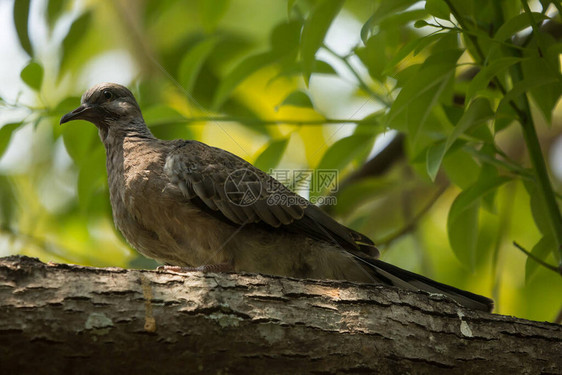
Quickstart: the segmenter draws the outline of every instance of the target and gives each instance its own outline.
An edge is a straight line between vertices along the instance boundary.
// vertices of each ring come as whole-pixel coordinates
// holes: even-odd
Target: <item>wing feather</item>
[[[372,256],[378,256],[378,251],[372,241],[365,236],[340,224],[320,209],[290,190],[278,181],[240,158],[224,150],[211,147],[196,141],[176,141],[175,146],[166,159],[165,170],[172,184],[176,185],[185,197],[195,204],[204,204],[203,209],[216,212],[215,216],[222,214],[222,219],[234,225],[243,225],[254,223],[271,228],[282,228],[289,231],[301,233],[313,238],[341,245],[344,249],[354,252],[366,253]]]

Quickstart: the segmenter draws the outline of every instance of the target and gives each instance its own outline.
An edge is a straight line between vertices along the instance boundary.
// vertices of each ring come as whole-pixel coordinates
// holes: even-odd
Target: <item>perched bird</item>
[[[302,278],[345,280],[369,283],[380,283],[403,288],[443,294],[469,308],[491,311],[493,300],[443,284],[376,259],[379,253],[372,241],[364,235],[342,225],[311,203],[293,192],[272,177],[240,158],[224,150],[193,140],[162,140],[155,138],[146,125],[134,96],[126,87],[112,83],[103,83],[95,86],[84,93],[79,107],[61,118],[60,123],[81,119],[95,124],[106,150],[109,192],[115,225],[134,248],[142,254],[165,264],[174,270],[241,271]]]

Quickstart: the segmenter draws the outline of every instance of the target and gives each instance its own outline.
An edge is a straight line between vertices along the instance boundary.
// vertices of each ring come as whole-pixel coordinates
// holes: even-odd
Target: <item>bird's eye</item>
[[[113,94],[108,90],[104,90],[106,91],[103,91],[103,95],[106,100],[109,100],[113,98]]]

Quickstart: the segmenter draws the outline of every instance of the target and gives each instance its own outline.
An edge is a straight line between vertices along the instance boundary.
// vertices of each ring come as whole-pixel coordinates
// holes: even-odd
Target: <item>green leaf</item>
[[[293,56],[296,57],[298,51],[299,43],[302,27],[302,23],[299,21],[289,21],[277,25],[273,30],[270,37],[271,52],[281,57]],[[294,59],[290,60],[294,62]]]
[[[68,0],[49,0],[48,3],[46,16],[48,24],[51,29],[53,28],[54,24],[61,14]]]
[[[548,211],[544,197],[537,184],[535,181],[523,180],[524,185],[529,195],[532,215],[536,226],[543,235],[555,239],[556,234],[554,232],[549,220]],[[551,247],[553,253],[557,251],[556,246]]]
[[[85,159],[87,159],[90,152],[94,146],[99,140],[98,133],[95,127],[91,123],[80,120],[65,124],[62,127],[62,135],[65,146],[68,153],[77,164],[79,164]]]
[[[506,21],[498,30],[494,36],[495,40],[502,42],[509,38],[514,34],[530,26],[531,26],[531,18],[528,13],[522,13]],[[549,18],[547,16],[541,13],[532,12],[533,17],[534,15],[535,22],[539,22]]]
[[[92,17],[91,11],[86,11],[73,22],[70,28],[68,33],[65,37],[62,42],[62,47],[60,67],[59,75],[65,69],[69,59],[72,54],[75,50],[76,46],[81,42],[86,33],[89,29],[91,23]]]
[[[76,96],[65,97],[61,102],[58,103],[53,111],[53,114],[62,116],[63,115],[77,108],[80,104],[81,98]]]
[[[437,18],[448,20],[450,19],[450,12],[449,8],[446,3],[442,0],[426,0],[425,9],[432,15]]]
[[[390,1],[381,1],[379,6],[376,10],[373,16],[377,23],[381,21],[389,15],[394,15],[398,13],[402,10],[407,8],[417,2],[419,0],[394,0]]]
[[[323,156],[316,169],[335,169],[340,170],[346,167],[355,157],[363,152],[367,148],[372,147],[375,135],[367,136],[364,134],[356,134],[340,139],[330,146]]]
[[[415,20],[414,27],[417,28],[422,28],[429,25],[425,20],[417,20],[416,22]]]
[[[283,66],[281,71],[277,75],[270,80],[273,81],[281,77],[288,77],[298,75],[302,75],[302,63],[294,63],[288,64]],[[320,60],[316,60],[313,69],[313,73],[317,74],[336,75],[337,74],[333,67],[329,64],[325,62]]]
[[[29,38],[28,29],[28,25],[30,4],[30,0],[18,0],[14,2],[13,15],[14,23],[19,40],[22,47],[26,52],[29,56],[33,57],[33,49]]]
[[[396,30],[400,30],[409,23],[427,17],[427,11],[424,9],[413,9],[394,14],[391,14],[380,20],[379,25],[381,30],[384,29],[390,31]]]
[[[245,59],[241,62],[228,74],[222,80],[216,92],[213,103],[213,109],[217,110],[221,107],[231,94],[234,89],[243,81],[252,74],[264,67],[273,63],[277,60],[277,56],[269,52],[263,53],[251,56]]]
[[[371,32],[373,27],[375,23],[375,18],[373,14],[363,25],[360,31],[361,42],[362,41],[366,45],[367,41],[371,35]]]
[[[339,185],[339,181],[334,181],[335,187],[330,184],[326,184],[326,181],[322,181],[322,175],[327,176],[338,178],[339,172],[349,165],[354,160],[360,158],[365,157],[368,151],[372,148],[376,135],[354,134],[353,135],[340,139],[330,146],[323,156],[316,168],[316,172],[312,175],[310,195],[312,197],[322,195],[326,193],[326,189],[332,189],[332,191],[336,191]]]
[[[463,52],[462,50],[450,50],[436,53],[432,55],[424,62],[415,75],[416,79],[411,79],[407,81],[392,105],[388,118],[388,126],[400,130],[408,130],[413,139],[417,137],[419,132],[423,129],[424,124],[430,112],[447,86],[451,83],[453,78],[457,60]]]
[[[386,47],[387,40],[384,33],[379,33],[369,38],[369,39],[363,48],[356,48],[355,51],[356,54],[367,68],[370,74],[374,79],[382,81],[383,79],[382,72],[387,64]]]
[[[513,65],[523,60],[522,58],[518,57],[503,57],[497,59],[493,61],[487,66],[481,69],[472,80],[469,85],[467,90],[466,99],[467,102],[471,100],[478,92],[485,89],[493,78]]]
[[[0,129],[0,157],[1,157],[7,148],[9,144],[12,135],[14,131],[18,129],[22,124],[22,122],[17,122],[15,123],[10,123],[3,125]]]
[[[0,226],[4,227],[8,227],[12,221],[12,217],[17,201],[14,190],[13,184],[7,176],[0,174]]]
[[[300,90],[292,91],[277,107],[276,105],[276,110],[283,106],[290,106],[306,108],[313,108],[313,104],[308,94]]]
[[[511,89],[511,90],[507,92],[500,102],[498,106],[498,110],[496,111],[496,115],[503,112],[503,107],[507,107],[510,101],[514,101],[516,103],[520,96],[526,94],[532,90],[538,89],[548,85],[555,84],[560,82],[559,77],[551,75],[541,75],[543,76],[531,77],[532,78],[526,77],[522,80],[515,83]]]
[[[549,124],[551,124],[553,110],[562,95],[562,76],[560,70],[560,65],[559,54],[548,56],[545,52],[544,56],[539,56],[537,51],[537,56],[532,58],[527,59],[522,62],[522,67],[523,75],[526,80],[535,81],[548,81],[549,78],[553,79],[553,82],[529,90],[529,93]],[[551,49],[546,46],[545,50],[548,52]]]
[[[414,52],[414,56],[422,49],[429,44],[442,37],[442,32],[437,34],[432,34],[422,38],[416,38],[410,41],[399,50],[388,62],[382,74],[385,75],[389,74],[397,67],[399,63],[411,53]]]
[[[297,0],[288,0],[287,3],[287,11],[289,17],[291,14],[292,9],[294,6]]]
[[[199,13],[201,17],[201,23],[206,32],[211,32],[215,30],[220,20],[226,12],[230,3],[230,0],[198,0],[199,9]]]
[[[445,141],[440,141],[428,148],[426,159],[426,170],[428,175],[432,181],[434,181],[437,173],[441,164],[443,157],[447,150],[447,145]]]
[[[428,174],[433,182],[434,181],[444,156],[452,145],[462,134],[467,132],[471,128],[479,125],[486,121],[491,119],[495,115],[488,100],[483,98],[478,98],[473,102],[471,103],[456,125],[453,131],[444,143],[439,143],[432,147],[428,150],[427,165]]]
[[[447,175],[448,179],[461,189],[463,190],[468,188],[477,180],[481,168],[468,153],[461,148],[457,150],[451,149],[446,155],[442,162],[443,169]]]
[[[143,110],[143,117],[148,126],[151,127],[177,123],[179,122],[183,122],[184,117],[180,113],[174,109],[166,105],[160,104],[156,104],[158,105],[151,106]]]
[[[303,27],[301,43],[301,55],[303,67],[303,76],[307,87],[314,67],[316,53],[320,47],[331,24],[343,5],[344,0],[322,0],[315,8]]]
[[[266,172],[276,167],[279,163],[285,151],[289,141],[289,138],[284,138],[282,139],[271,141],[267,148],[255,159],[254,166]]]
[[[184,55],[180,63],[178,72],[179,81],[182,86],[187,92],[192,93],[196,81],[202,66],[217,44],[218,39],[214,37],[205,39],[197,44]]]
[[[105,157],[105,153],[102,146],[88,153],[88,157],[82,159],[79,165],[80,169],[77,184],[77,189],[80,207],[83,211],[87,211],[97,192],[105,188],[106,180],[104,163]]]
[[[36,91],[40,91],[42,84],[44,72],[43,67],[39,63],[32,60],[25,68],[21,71],[20,76],[25,83],[30,87]]]
[[[546,260],[551,251],[556,248],[556,243],[553,237],[545,235],[535,244],[531,250],[532,254],[539,259]],[[525,268],[525,279],[527,283],[530,281],[540,266],[535,260],[530,257],[527,257]]]
[[[459,261],[469,269],[473,270],[476,263],[477,244],[478,242],[478,216],[481,199],[486,195],[494,191],[499,187],[511,179],[504,177],[488,176],[482,173],[479,179],[474,185],[460,193],[453,203],[449,212],[447,220],[447,228],[450,245]]]

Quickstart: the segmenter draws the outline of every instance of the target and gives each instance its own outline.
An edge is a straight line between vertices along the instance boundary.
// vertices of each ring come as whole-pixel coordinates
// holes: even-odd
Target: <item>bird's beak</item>
[[[88,116],[91,112],[93,108],[91,105],[85,104],[83,104],[74,110],[66,114],[61,118],[60,123],[61,125],[67,122],[80,119],[87,120]]]

